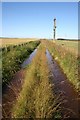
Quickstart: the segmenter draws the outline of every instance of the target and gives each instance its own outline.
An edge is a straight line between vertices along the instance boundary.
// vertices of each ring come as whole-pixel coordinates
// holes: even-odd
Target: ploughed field
[[[65,41],[54,41],[54,42],[50,40],[38,40],[36,41],[29,42],[22,44],[24,43],[17,45],[13,45],[13,47],[9,46],[8,47],[7,49],[3,47],[2,50],[2,83],[3,87],[2,102],[2,114],[3,118],[34,118],[32,119],[39,118],[64,118],[62,119],[69,118],[79,118],[80,116],[80,84],[79,73],[80,57],[77,52],[73,53],[73,48],[76,52],[78,48],[76,41],[74,44],[73,41],[69,41],[65,43]]]

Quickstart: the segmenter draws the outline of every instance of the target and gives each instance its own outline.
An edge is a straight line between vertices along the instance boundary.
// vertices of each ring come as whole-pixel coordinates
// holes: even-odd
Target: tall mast
[[[55,40],[56,34],[56,18],[54,18],[54,23],[53,34],[53,40]]]

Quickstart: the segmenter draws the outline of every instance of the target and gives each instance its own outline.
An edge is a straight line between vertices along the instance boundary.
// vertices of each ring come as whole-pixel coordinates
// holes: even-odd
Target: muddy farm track
[[[56,95],[56,96],[60,96],[60,98],[61,106],[60,104],[62,118],[79,118],[80,116],[80,104],[79,93],[76,92],[72,85],[67,78],[63,71],[60,67],[58,63],[54,60],[48,50],[47,48],[45,52],[48,64],[48,66],[50,73],[50,78],[51,78],[50,80],[51,84],[54,84],[54,91]],[[11,117],[11,112],[10,107],[11,109],[14,104],[15,104],[15,100],[16,100],[22,88],[23,82],[24,84],[25,72],[25,67],[27,70],[26,66],[31,63],[32,60],[35,55],[36,57],[37,48],[30,56],[27,60],[25,60],[21,66],[22,66],[22,69],[16,73],[12,80],[8,86],[8,87],[3,90],[3,117]]]

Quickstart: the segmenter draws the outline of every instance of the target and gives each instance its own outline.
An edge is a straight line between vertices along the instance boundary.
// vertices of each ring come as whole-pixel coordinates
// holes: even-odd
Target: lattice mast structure
[[[54,22],[53,31],[53,40],[55,40],[56,36],[56,18],[54,18]]]

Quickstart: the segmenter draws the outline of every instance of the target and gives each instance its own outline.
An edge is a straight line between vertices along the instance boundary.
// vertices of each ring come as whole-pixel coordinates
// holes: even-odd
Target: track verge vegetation
[[[2,67],[3,65],[2,70],[2,82],[3,86],[9,83],[12,78],[17,71],[20,70],[21,66],[21,65],[26,58],[28,58],[28,57],[38,45],[39,45],[40,41],[36,41],[32,42],[28,42],[24,44],[16,46],[13,46],[11,50],[11,46],[8,46],[7,50],[6,52],[6,48],[3,49],[2,47]]]
[[[66,75],[67,75],[67,77],[69,80],[73,85],[77,91],[80,91],[80,80],[79,71],[80,67],[79,69],[80,63],[80,56],[76,56],[70,52],[68,51],[65,50],[67,49],[63,49],[63,47],[59,45],[56,44],[56,41],[54,44],[53,41],[45,41],[45,44],[51,54],[53,58],[54,59],[58,62],[61,67]]]
[[[58,103],[58,101],[52,89],[53,86],[51,85],[49,77],[49,71],[47,61],[46,55],[45,52],[46,54],[46,49],[43,45],[42,43],[39,47],[36,55],[32,61],[32,62],[27,69],[26,75],[23,86],[15,105],[13,105],[12,112],[12,118],[34,118],[32,119],[39,118],[55,118],[55,117],[59,118],[60,116],[59,111],[59,107],[60,103]]]

